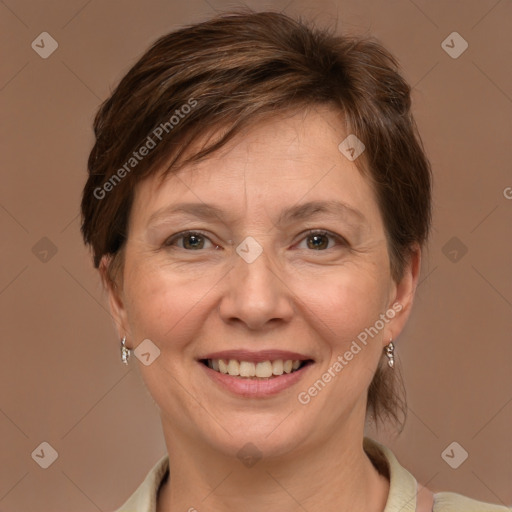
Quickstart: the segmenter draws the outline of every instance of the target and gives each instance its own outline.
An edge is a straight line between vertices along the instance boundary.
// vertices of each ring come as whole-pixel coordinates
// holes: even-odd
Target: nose
[[[279,262],[270,253],[270,249],[264,249],[256,241],[238,245],[238,252],[233,252],[234,266],[223,281],[223,292],[219,307],[219,313],[224,321],[231,324],[238,323],[245,325],[250,330],[263,330],[268,327],[275,328],[277,323],[288,323],[293,315],[293,294],[290,288],[289,280]]]

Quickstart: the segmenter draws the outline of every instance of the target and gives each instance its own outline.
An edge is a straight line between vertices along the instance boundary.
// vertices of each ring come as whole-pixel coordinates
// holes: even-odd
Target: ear
[[[421,263],[421,249],[419,245],[415,244],[412,249],[401,280],[393,286],[388,307],[396,313],[392,320],[388,323],[386,335],[383,340],[383,344],[388,344],[390,339],[396,339],[402,331],[409,317],[412,307],[420,273]]]
[[[101,259],[99,267],[99,270],[103,287],[107,294],[110,308],[110,312],[120,340],[124,336],[129,335],[129,327],[123,293],[122,278],[116,277],[114,282],[109,276],[108,270],[112,262],[112,255],[104,255]]]

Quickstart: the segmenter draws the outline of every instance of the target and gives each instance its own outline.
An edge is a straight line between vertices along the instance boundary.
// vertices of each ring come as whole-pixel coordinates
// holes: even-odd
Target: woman
[[[396,459],[390,449],[363,435],[366,418],[399,422],[406,409],[394,360],[394,344],[410,314],[431,219],[431,172],[410,111],[410,88],[399,74],[395,59],[372,39],[337,36],[313,29],[280,13],[230,13],[163,36],[141,57],[102,106],[95,120],[96,143],[89,158],[89,176],[82,199],[82,231],[107,290],[125,364],[139,364],[145,384],[159,408],[168,452],[119,511],[308,511],[343,510],[389,512],[422,510],[503,511],[507,508],[479,502],[451,492],[429,493]]]

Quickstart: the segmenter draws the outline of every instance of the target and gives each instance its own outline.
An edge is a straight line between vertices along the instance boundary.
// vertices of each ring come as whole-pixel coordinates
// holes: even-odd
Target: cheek
[[[143,379],[152,396],[159,405],[160,409],[169,412],[173,418],[180,417],[183,411],[191,406],[188,393],[181,393],[182,383],[186,382],[191,360],[189,352],[194,346],[192,342],[203,324],[198,318],[201,307],[201,300],[207,290],[199,277],[192,279],[188,275],[153,265],[139,260],[133,267],[126,288],[126,294],[128,298],[127,313],[132,334],[135,340],[135,345],[148,338],[157,345],[162,356],[152,365],[139,367]]]
[[[315,405],[324,414],[338,417],[339,411],[350,410],[363,395],[373,379],[378,362],[382,355],[382,330],[374,326],[382,327],[381,315],[386,311],[386,280],[379,279],[379,273],[370,273],[367,267],[365,271],[334,274],[324,281],[325,286],[308,287],[304,284],[304,297],[309,309],[309,323],[314,333],[314,338],[325,355],[317,371],[305,385],[303,391],[315,398]],[[339,409],[332,409],[333,402],[339,404]]]
[[[384,278],[381,267],[365,265],[359,268],[343,268],[301,283],[300,288],[296,288],[296,294],[307,307],[309,317],[314,325],[314,329],[336,354],[345,352],[352,341],[368,328],[374,325],[386,308],[387,290],[388,281]]]
[[[156,266],[140,260],[133,264],[129,280],[126,284],[127,313],[133,335],[139,340],[149,338],[162,348],[165,344],[165,350],[180,348],[190,338],[201,323],[197,321],[197,317],[202,308],[202,301],[207,300],[205,295],[214,285],[216,280],[208,276],[212,274],[204,272],[199,275],[192,275],[162,266]],[[164,343],[168,340],[172,340],[172,344]]]

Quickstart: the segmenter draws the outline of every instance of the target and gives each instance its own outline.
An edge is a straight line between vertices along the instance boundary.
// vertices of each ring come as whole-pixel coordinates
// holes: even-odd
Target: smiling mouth
[[[271,360],[255,362],[247,361],[240,361],[233,359],[203,359],[199,361],[209,368],[219,373],[245,379],[271,379],[286,374],[290,374],[299,370],[308,365],[313,363],[313,360],[284,360],[280,359],[272,361]]]

